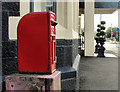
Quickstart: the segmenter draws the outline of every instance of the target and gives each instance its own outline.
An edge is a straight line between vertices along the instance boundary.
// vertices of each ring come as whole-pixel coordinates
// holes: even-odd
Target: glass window
[[[46,2],[42,3],[44,2],[39,2],[35,0],[30,0],[30,12],[37,12],[35,11],[39,12],[46,11],[51,11],[55,13],[56,15],[57,13],[56,9],[57,10],[56,8],[57,6],[56,0],[46,0]],[[36,1],[36,2],[35,3],[35,1]],[[44,5],[43,6],[43,4],[44,4]]]

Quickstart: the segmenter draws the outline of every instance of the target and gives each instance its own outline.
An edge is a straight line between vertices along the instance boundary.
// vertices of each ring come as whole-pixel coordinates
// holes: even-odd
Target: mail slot
[[[53,73],[56,69],[56,30],[55,25],[56,27],[57,23],[55,20],[55,14],[53,12],[49,11],[50,12],[36,12],[30,13],[24,16],[23,16],[19,22],[17,30],[18,54],[18,68],[19,72],[28,73]]]

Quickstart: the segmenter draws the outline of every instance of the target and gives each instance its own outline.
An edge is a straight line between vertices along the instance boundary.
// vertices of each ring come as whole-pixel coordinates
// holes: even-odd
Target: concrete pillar
[[[67,26],[68,32],[67,30],[66,34],[70,34],[66,36],[66,39],[72,39],[72,35],[73,23],[73,2],[68,2],[67,5],[67,13],[68,11],[67,20]]]
[[[57,34],[56,38],[59,39],[71,39],[72,35],[71,33],[72,33],[71,29],[72,31],[72,21],[71,23],[72,19],[71,21],[72,16],[71,13],[72,9],[71,11],[72,5],[71,7],[72,3],[73,2],[57,2],[57,20],[58,24],[56,28],[57,29],[56,34]]]
[[[81,16],[79,16],[79,25],[78,23],[79,30],[79,34],[82,34],[81,29]]]
[[[94,56],[94,0],[88,1],[90,0],[85,0],[85,29],[84,33],[85,37],[85,56]]]

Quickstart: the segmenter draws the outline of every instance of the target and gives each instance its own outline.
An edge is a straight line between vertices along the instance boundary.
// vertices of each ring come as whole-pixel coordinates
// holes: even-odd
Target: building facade
[[[84,14],[85,18],[84,20],[85,30],[84,37],[85,35],[85,44],[84,55],[87,56],[94,56],[94,14],[110,14],[114,12],[118,7],[117,3],[109,2],[99,2],[97,3],[96,1],[92,0],[89,3],[89,0],[72,0],[64,2],[64,0],[62,2],[59,0],[52,0],[54,1],[46,0],[18,0],[14,2],[3,1],[5,2],[0,2],[0,3],[2,7],[0,8],[2,13],[1,20],[2,23],[0,23],[2,29],[0,32],[1,41],[0,50],[1,55],[0,59],[2,60],[2,68],[3,82],[5,77],[5,76],[14,73],[18,72],[17,57],[17,26],[20,19],[26,14],[32,12],[40,12],[49,11],[49,10],[55,13],[56,15],[56,20],[58,24],[56,28],[56,38],[57,44],[56,42],[57,48],[56,46],[57,52],[57,70],[61,71],[61,79],[62,89],[71,90],[78,90],[79,88],[79,79],[80,81],[79,74],[79,65],[81,57],[80,54],[80,47],[79,49],[80,42],[80,38],[79,34],[81,34],[81,21],[80,23],[81,18],[81,14]],[[3,86],[3,90],[4,88],[6,86]]]
[[[17,57],[17,26],[20,19],[26,14],[32,12],[36,12],[53,11],[56,15],[56,21],[58,22],[58,26],[56,28],[56,38],[57,44],[56,42],[57,48],[57,70],[61,71],[61,77],[62,89],[66,89],[72,90],[79,89],[79,66],[80,58],[78,46],[79,39],[78,26],[79,6],[79,1],[77,0],[75,3],[74,1],[70,2],[50,2],[45,0],[41,2],[37,0],[32,1],[32,2],[29,0],[24,1],[20,0],[21,1],[18,0],[18,2],[1,2],[2,6],[2,50],[2,58],[1,56],[2,62],[2,69],[3,81],[5,81],[5,76],[13,73],[17,73],[18,72]],[[4,88],[5,87],[3,83],[3,90]]]

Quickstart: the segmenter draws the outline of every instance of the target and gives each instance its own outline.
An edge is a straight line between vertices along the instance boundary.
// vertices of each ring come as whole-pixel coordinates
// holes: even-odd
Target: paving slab
[[[92,57],[82,57],[80,64],[80,90],[118,90],[118,47],[117,49],[116,44],[112,44],[111,46],[111,44],[107,42],[105,45],[106,47],[106,52],[105,52],[107,56],[108,57],[102,58],[97,58],[96,56]]]

